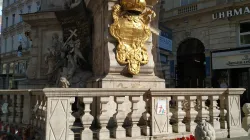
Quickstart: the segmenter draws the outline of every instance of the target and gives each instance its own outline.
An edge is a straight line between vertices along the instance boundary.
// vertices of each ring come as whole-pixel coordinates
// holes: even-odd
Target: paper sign
[[[160,115],[165,115],[166,113],[167,104],[166,106],[166,100],[158,100],[157,105],[157,114]]]

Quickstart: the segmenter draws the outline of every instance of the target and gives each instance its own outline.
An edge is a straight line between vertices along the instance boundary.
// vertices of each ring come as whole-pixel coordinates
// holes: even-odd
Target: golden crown
[[[144,0],[121,0],[121,5],[123,9],[123,10],[128,11],[132,11],[143,12],[146,7],[146,1]]]

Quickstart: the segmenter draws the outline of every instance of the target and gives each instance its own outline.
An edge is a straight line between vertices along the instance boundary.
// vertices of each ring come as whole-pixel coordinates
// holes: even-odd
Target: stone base
[[[126,131],[123,127],[119,127],[115,130],[113,131],[115,131],[114,135],[115,133],[114,137],[118,139],[122,138],[126,138]]]
[[[248,132],[247,132],[242,128],[230,128],[229,133],[229,138],[233,138],[238,137],[248,136]]]
[[[130,127],[128,130],[128,135],[132,137],[137,137],[141,136],[141,131],[140,127],[136,126],[132,126],[134,127]]]
[[[215,130],[216,135],[216,139],[225,138],[229,137],[228,136],[228,130],[226,129],[221,129],[219,130]]]
[[[183,133],[173,133],[165,135],[161,135],[155,136],[154,135],[153,140],[168,140],[175,139],[183,137],[188,137],[193,134],[190,132],[185,132]]]
[[[182,133],[186,132],[186,128],[185,124],[181,124],[181,125],[177,123],[178,124],[174,124],[173,127],[173,131],[177,133]]]
[[[83,131],[81,134],[81,139],[84,140],[93,140],[93,132],[90,130],[86,131]]]
[[[110,139],[110,133],[108,129],[101,129],[99,132],[98,138],[100,139],[98,140],[106,140]]]
[[[163,79],[158,78],[160,77],[149,75],[140,75],[131,77],[127,77],[120,75],[107,75],[106,77],[98,78],[94,78],[88,81],[88,88],[165,88],[165,80]]]
[[[197,124],[195,123],[191,123],[193,124],[187,124],[186,127],[187,132],[189,132],[193,133],[195,130]]]

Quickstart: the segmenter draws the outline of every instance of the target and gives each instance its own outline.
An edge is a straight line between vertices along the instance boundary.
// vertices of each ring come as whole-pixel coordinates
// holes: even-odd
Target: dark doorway
[[[205,53],[204,55],[205,48],[203,44],[200,40],[193,38],[189,38],[184,41],[180,44],[178,49],[177,52],[177,76],[176,74],[177,83],[176,87],[181,88],[201,88],[205,87],[205,76],[206,78],[205,71],[205,64],[204,66],[205,58]]]
[[[247,68],[242,68],[238,69],[232,69],[231,72],[231,87],[234,88],[245,88],[246,90],[241,96],[241,108],[245,103],[249,103],[250,102],[249,91],[249,85],[250,87],[249,80],[250,82],[249,75],[250,77],[249,73],[249,69]]]

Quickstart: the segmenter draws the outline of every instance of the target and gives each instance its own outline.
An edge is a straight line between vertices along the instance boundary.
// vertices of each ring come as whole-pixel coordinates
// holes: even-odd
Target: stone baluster
[[[43,96],[41,95],[39,95],[39,105],[37,115],[38,113],[38,128],[41,128],[42,124],[42,119],[43,105]]]
[[[237,137],[248,136],[248,133],[242,128],[241,117],[241,110],[242,112],[240,105],[240,95],[242,95],[245,91],[245,89],[240,89],[241,88],[237,89],[228,89],[225,94],[226,94],[226,106],[228,113],[227,117],[228,131],[229,138]]]
[[[173,131],[177,133],[186,132],[186,127],[184,123],[182,123],[182,122],[186,115],[186,112],[183,111],[183,102],[185,98],[183,97],[185,96],[176,96],[174,97],[177,104],[175,108],[174,117],[176,121],[176,122],[173,126]]]
[[[40,100],[39,95],[36,95],[36,103],[34,109],[34,125],[35,127],[39,127],[39,112]]]
[[[227,112],[225,102],[226,104],[225,100],[226,101],[225,95],[221,95],[220,98],[220,123],[221,129],[227,129],[227,123],[226,118]]]
[[[243,110],[244,114],[245,114],[242,122],[242,126],[245,130],[245,131],[249,132],[250,128],[250,103],[246,103],[245,105],[244,103]]]
[[[138,109],[138,103],[140,100],[140,96],[132,96],[130,99],[130,100],[132,103],[131,113],[133,114],[131,114],[132,124],[131,129],[129,129],[128,135],[132,137],[134,137],[141,136],[140,127],[137,125],[141,116],[141,114],[139,114]]]
[[[215,130],[219,130],[220,129],[220,125],[219,118],[220,112],[217,101],[219,98],[219,96],[217,95],[213,95],[215,96],[209,96],[210,104],[210,109],[209,113],[210,117],[210,122],[214,128]]]
[[[125,97],[115,97],[115,101],[117,104],[117,112],[115,116],[117,123],[117,128],[114,135],[115,135],[115,138],[125,138],[126,136],[126,132],[124,128],[122,126],[124,122],[124,120],[126,117],[126,115],[123,109],[123,104],[125,100]]]
[[[31,103],[32,107],[30,112],[31,116],[31,123],[34,128],[36,125],[36,119],[35,121],[36,115],[36,107],[38,103],[37,96],[31,96]]]
[[[83,100],[84,106],[85,104],[85,109],[84,111],[85,113],[82,118],[82,122],[84,127],[84,130],[82,132],[82,139],[87,140],[92,140],[93,138],[93,133],[91,129],[90,130],[90,126],[91,126],[94,119],[94,117],[90,114],[91,110],[90,107],[91,109],[91,104],[93,101],[93,97],[84,97]]]
[[[72,115],[73,111],[72,109],[71,109],[74,102],[75,102],[75,98],[73,97],[72,96],[69,100],[69,109],[68,116],[69,116],[68,120],[69,124],[67,125],[69,125],[68,140],[74,140],[74,133],[71,128],[73,125],[75,121],[75,117]],[[87,136],[86,138],[88,138]],[[85,113],[86,115],[86,112]]]
[[[170,105],[171,97],[167,97],[168,102],[168,106],[169,110],[168,115],[169,120],[168,125],[168,131],[169,133],[173,133],[173,127],[170,123],[171,117],[172,119],[173,114],[170,110]]]
[[[3,115],[2,113],[1,119],[4,124],[6,124],[8,121],[8,95],[4,94],[3,97],[3,99],[4,103],[2,108],[1,108]]]
[[[209,117],[209,113],[208,108],[205,103],[206,103],[206,102],[208,98],[208,96],[198,96],[198,100],[197,100],[199,105],[197,106],[199,106],[198,117],[198,121],[201,122],[207,121]]]
[[[23,106],[22,102],[23,104],[22,99],[22,95],[19,95],[19,93],[16,97],[16,105],[15,109],[16,113],[15,121],[18,125],[19,124],[22,122],[22,110]]]
[[[100,97],[100,102],[101,106],[100,115],[99,114],[98,119],[100,123],[101,128],[99,134],[99,139],[101,140],[106,139],[110,139],[110,133],[108,129],[107,128],[108,123],[110,118],[107,112],[107,104],[109,101],[109,97]]]
[[[43,102],[44,102],[42,110],[42,130],[45,130],[46,128],[46,121],[47,107],[47,99],[44,95]]]
[[[195,104],[197,97],[198,96],[189,96],[185,98],[188,100],[188,106],[187,117],[189,121],[188,120],[187,127],[187,131],[190,132],[194,132],[195,129],[197,124],[195,122],[196,118],[198,114],[198,113],[195,109]]]
[[[142,130],[142,133],[146,136],[150,136],[151,134],[150,135],[151,130],[150,129],[151,120],[150,116],[151,118],[150,112],[151,108],[150,110],[150,98],[147,93],[143,98],[143,99],[145,103],[145,112],[143,114],[143,118],[145,121],[145,125]]]
[[[9,114],[8,121],[10,124],[14,123],[15,117],[15,95],[13,94],[10,95],[9,106]]]

